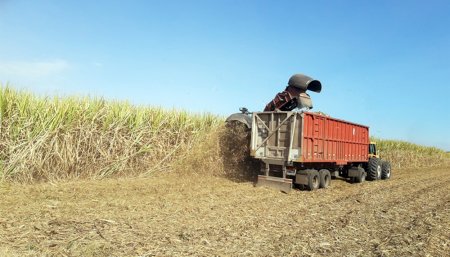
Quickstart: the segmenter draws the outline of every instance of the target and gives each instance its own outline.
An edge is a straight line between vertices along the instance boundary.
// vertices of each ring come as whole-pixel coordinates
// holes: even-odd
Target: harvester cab
[[[376,143],[377,142],[370,142],[369,147],[369,154],[368,152],[369,158],[376,157],[374,158],[379,158],[379,154],[377,154]]]

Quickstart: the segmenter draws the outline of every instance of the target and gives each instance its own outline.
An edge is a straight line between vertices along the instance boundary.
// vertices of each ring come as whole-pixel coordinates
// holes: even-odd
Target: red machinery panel
[[[341,165],[351,162],[368,162],[369,128],[365,126],[337,119],[317,114],[305,112],[303,115],[303,123],[301,149],[301,158],[303,162],[336,162],[336,164]]]

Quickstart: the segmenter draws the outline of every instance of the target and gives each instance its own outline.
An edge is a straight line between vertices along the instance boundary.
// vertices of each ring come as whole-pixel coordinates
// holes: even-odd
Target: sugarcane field
[[[450,4],[443,1],[420,2],[392,1],[371,2],[245,1],[104,1],[18,1],[0,1],[0,120],[0,257],[213,256],[390,257],[407,256],[441,257],[450,255],[450,122],[448,118],[450,88],[445,83],[450,80]]]

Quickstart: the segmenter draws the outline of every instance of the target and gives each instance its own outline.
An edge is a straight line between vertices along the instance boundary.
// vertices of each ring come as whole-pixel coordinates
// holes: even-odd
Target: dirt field
[[[450,245],[450,172],[448,167],[430,170],[395,170],[391,180],[353,184],[338,180],[332,180],[332,188],[313,192],[295,191],[288,195],[269,189],[253,187],[251,183],[237,183],[224,178],[176,175],[143,179],[113,179],[98,181],[82,181],[51,184],[28,185],[0,184],[0,256],[54,256],[176,256],[185,255],[208,256],[441,256],[448,256]]]

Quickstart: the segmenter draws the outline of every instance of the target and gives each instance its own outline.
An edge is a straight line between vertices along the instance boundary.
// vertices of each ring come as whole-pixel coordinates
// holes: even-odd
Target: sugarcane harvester
[[[289,80],[285,90],[277,94],[274,99],[267,104],[263,112],[250,112],[245,108],[240,109],[241,113],[235,113],[227,118],[226,123],[239,123],[244,125],[250,135],[250,155],[261,161],[261,170],[255,185],[273,187],[288,193],[294,186],[310,190],[329,187],[331,183],[331,177],[341,177],[359,183],[369,180],[389,179],[391,175],[391,167],[389,162],[380,159],[376,149],[376,144],[369,141],[369,127],[355,123],[334,118],[310,111],[313,107],[311,97],[305,92],[309,91],[320,93],[322,89],[321,82],[303,74],[295,74]]]

